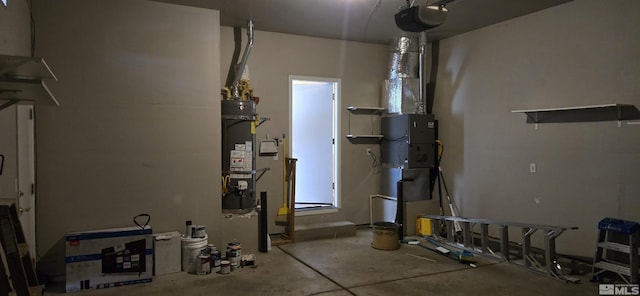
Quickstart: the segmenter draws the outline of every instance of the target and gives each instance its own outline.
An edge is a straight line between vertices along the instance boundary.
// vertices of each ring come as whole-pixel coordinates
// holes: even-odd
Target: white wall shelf
[[[347,109],[350,113],[349,114],[349,120],[348,133],[345,138],[349,139],[353,144],[377,144],[383,139],[383,135],[373,133],[373,116],[381,115],[385,108],[377,107],[368,107],[352,106],[348,106]],[[351,114],[358,115],[371,115],[371,134],[351,134]]]
[[[350,134],[345,136],[350,139],[374,139],[381,140],[383,137],[384,136],[380,134],[376,135],[354,135]]]
[[[15,104],[48,105],[59,106],[59,104],[48,88],[43,80],[48,79],[58,80],[42,58],[5,55],[0,55],[0,110],[4,109]]]
[[[595,105],[570,107],[539,109],[519,110],[512,110],[512,113],[525,113],[527,116],[527,123],[553,123],[576,122],[611,121],[633,120],[640,119],[640,111],[634,105],[628,104],[606,104],[602,105]]]
[[[380,115],[384,110],[384,108],[380,107],[366,107],[352,106],[348,106],[347,108],[351,113],[356,114],[365,114]]]

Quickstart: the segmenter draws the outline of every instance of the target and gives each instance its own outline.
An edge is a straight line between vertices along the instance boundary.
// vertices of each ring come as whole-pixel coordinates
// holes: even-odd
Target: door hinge
[[[335,145],[335,138],[332,138],[332,144]]]
[[[333,182],[332,185],[332,189],[335,190],[335,182]]]
[[[35,184],[32,183],[31,186],[31,195],[35,195]]]
[[[33,120],[34,116],[34,112],[33,108],[30,108],[29,111],[29,119],[32,120]]]

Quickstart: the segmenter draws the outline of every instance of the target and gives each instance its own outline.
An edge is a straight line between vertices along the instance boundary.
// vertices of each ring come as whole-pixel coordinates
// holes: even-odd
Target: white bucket
[[[206,249],[208,242],[208,236],[206,235],[202,238],[198,238],[182,237],[182,271],[185,271],[189,273],[196,273],[197,269],[198,257],[203,249]]]

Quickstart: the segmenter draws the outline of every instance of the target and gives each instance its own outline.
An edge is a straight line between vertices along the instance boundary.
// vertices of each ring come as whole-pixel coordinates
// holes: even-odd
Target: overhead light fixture
[[[404,31],[411,32],[422,32],[439,26],[445,21],[448,11],[443,5],[433,5],[429,6],[419,5],[405,8],[395,14],[395,21],[398,28]]]

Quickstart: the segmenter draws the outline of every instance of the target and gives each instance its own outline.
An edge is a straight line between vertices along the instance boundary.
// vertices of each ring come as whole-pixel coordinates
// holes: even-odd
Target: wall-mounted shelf
[[[351,135],[346,135],[347,138],[352,139],[372,139],[381,140],[384,136],[380,134],[378,135],[353,135],[349,134]]]
[[[384,108],[380,107],[366,107],[352,106],[348,106],[347,108],[351,113],[356,114],[363,114],[380,115],[384,110]]]
[[[59,104],[48,88],[43,80],[48,79],[58,80],[42,58],[4,55],[0,55],[0,110],[4,109],[15,104],[30,104],[59,106]]]
[[[377,144],[383,139],[383,135],[373,133],[373,116],[381,115],[385,108],[377,107],[370,107],[348,106],[346,110],[350,111],[349,116],[349,120],[348,133],[346,137],[351,143],[356,144]],[[351,134],[351,114],[358,115],[371,115],[371,134]]]
[[[611,121],[633,120],[640,119],[640,111],[634,105],[628,104],[605,104],[603,105],[596,105],[558,108],[519,110],[513,110],[512,113],[525,113],[527,116],[527,123],[553,123],[576,122]]]

